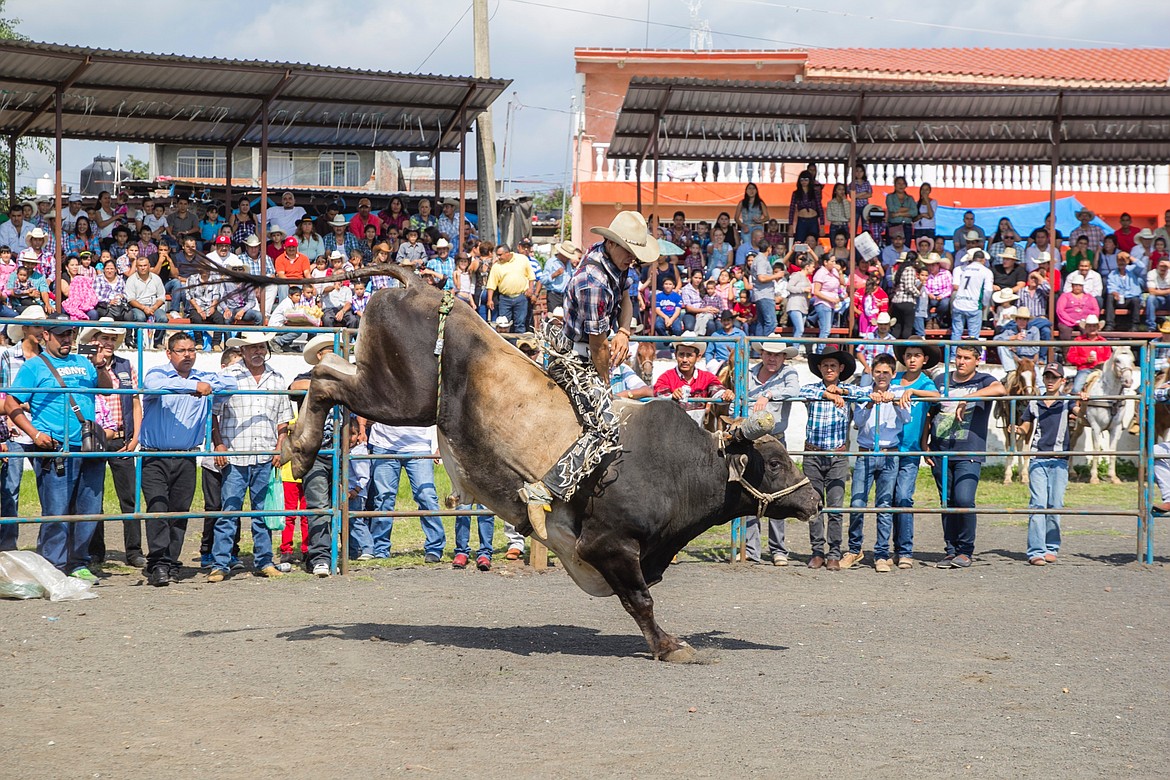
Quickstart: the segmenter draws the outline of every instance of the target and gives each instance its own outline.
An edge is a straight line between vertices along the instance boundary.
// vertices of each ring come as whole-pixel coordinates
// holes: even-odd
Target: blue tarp
[[[1035,228],[1042,227],[1049,210],[1049,200],[1040,202],[984,208],[969,209],[939,206],[936,210],[937,233],[949,239],[962,224],[962,215],[969,210],[975,213],[975,223],[985,231],[989,240],[995,232],[1001,218],[1008,217],[1021,239],[1025,240]],[[1058,231],[1066,238],[1079,224],[1074,214],[1084,206],[1074,197],[1056,199],[1056,222]],[[1113,232],[1113,228],[1097,216],[1092,223],[1103,228],[1107,234]]]

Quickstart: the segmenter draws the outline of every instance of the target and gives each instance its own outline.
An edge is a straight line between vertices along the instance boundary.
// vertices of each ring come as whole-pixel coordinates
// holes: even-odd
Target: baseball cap
[[[55,334],[61,334],[71,332],[76,330],[77,326],[70,321],[72,319],[66,314],[56,314],[46,318],[47,320],[58,323],[60,323],[46,326],[46,331]]]
[[[221,235],[216,237],[214,241],[215,245],[231,245],[231,240],[229,236]]]
[[[289,236],[291,237],[286,238],[282,245],[286,248],[292,247],[294,248],[299,246],[298,242],[296,238]]]

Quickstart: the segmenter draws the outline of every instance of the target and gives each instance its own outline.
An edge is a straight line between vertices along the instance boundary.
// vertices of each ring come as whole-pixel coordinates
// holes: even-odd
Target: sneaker
[[[506,560],[513,561],[520,560],[523,555],[523,549],[512,547],[510,547],[507,551],[505,556]]]
[[[318,563],[313,566],[312,571],[313,576],[321,578],[328,578],[331,574],[329,565],[325,563]]]
[[[372,553],[364,552],[359,555],[356,560],[361,561],[367,561],[375,559]]]
[[[864,558],[864,552],[848,552],[840,559],[840,569],[849,569],[862,563]]]
[[[787,555],[783,553],[776,553],[772,555],[772,564],[777,567],[786,566],[790,563]]]
[[[491,567],[491,559],[485,555],[479,555],[476,560],[476,566],[479,571],[490,571]]]
[[[254,575],[259,577],[268,578],[279,578],[284,576],[275,566],[269,565],[255,571]]]
[[[874,567],[877,572],[882,573],[888,573],[892,570],[891,561],[883,558],[875,560]]]
[[[440,555],[433,553],[426,553],[424,557],[424,562],[430,564],[439,563],[441,559]]]
[[[947,555],[934,566],[940,569],[948,569],[953,567],[954,555]]]
[[[200,569],[208,569],[212,568],[214,562],[213,557],[210,553],[206,553],[200,555]]]
[[[229,569],[232,571],[241,571],[245,569],[244,565],[238,556],[231,556],[229,560]]]
[[[469,556],[463,553],[459,553],[454,556],[452,563],[452,567],[456,569],[465,569],[469,562]]]
[[[91,572],[89,568],[81,567],[72,572],[69,576],[93,584],[98,582],[98,578]]]
[[[970,557],[964,554],[962,554],[954,557],[954,558],[951,564],[953,568],[967,568],[971,565],[972,561]]]
[[[914,565],[913,557],[908,556],[902,556],[897,559],[896,565],[898,569],[907,570],[912,569]]]
[[[222,582],[225,578],[225,571],[218,569],[212,569],[205,579],[209,583],[215,583]]]

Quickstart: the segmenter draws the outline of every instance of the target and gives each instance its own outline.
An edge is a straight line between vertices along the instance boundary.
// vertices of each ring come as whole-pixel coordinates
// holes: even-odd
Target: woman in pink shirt
[[[814,305],[811,317],[817,321],[819,330],[818,337],[826,340],[830,335],[835,313],[839,307],[842,299],[843,285],[842,277],[836,256],[828,255],[824,259],[824,265],[813,275],[812,298]],[[826,345],[818,343],[817,352],[823,352]]]
[[[1059,334],[1059,338],[1063,340],[1069,340],[1073,338],[1073,329],[1089,315],[1100,315],[1100,307],[1095,297],[1084,292],[1084,286],[1085,278],[1078,272],[1070,273],[1068,281],[1072,290],[1059,296],[1056,302],[1056,315]]]

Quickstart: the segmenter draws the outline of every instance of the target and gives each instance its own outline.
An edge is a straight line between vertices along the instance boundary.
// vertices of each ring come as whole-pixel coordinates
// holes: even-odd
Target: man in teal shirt
[[[924,372],[942,362],[939,347],[928,344],[896,345],[894,351],[898,361],[907,369],[895,376],[891,387],[903,389],[898,404],[910,410],[910,421],[903,426],[898,449],[903,453],[923,451],[922,434],[930,404],[921,400],[940,397],[935,382]],[[902,454],[900,458],[895,483],[893,506],[897,508],[913,508],[915,487],[921,460],[921,456]],[[894,515],[893,531],[894,563],[899,569],[910,569],[913,565],[913,513],[899,512]]]

